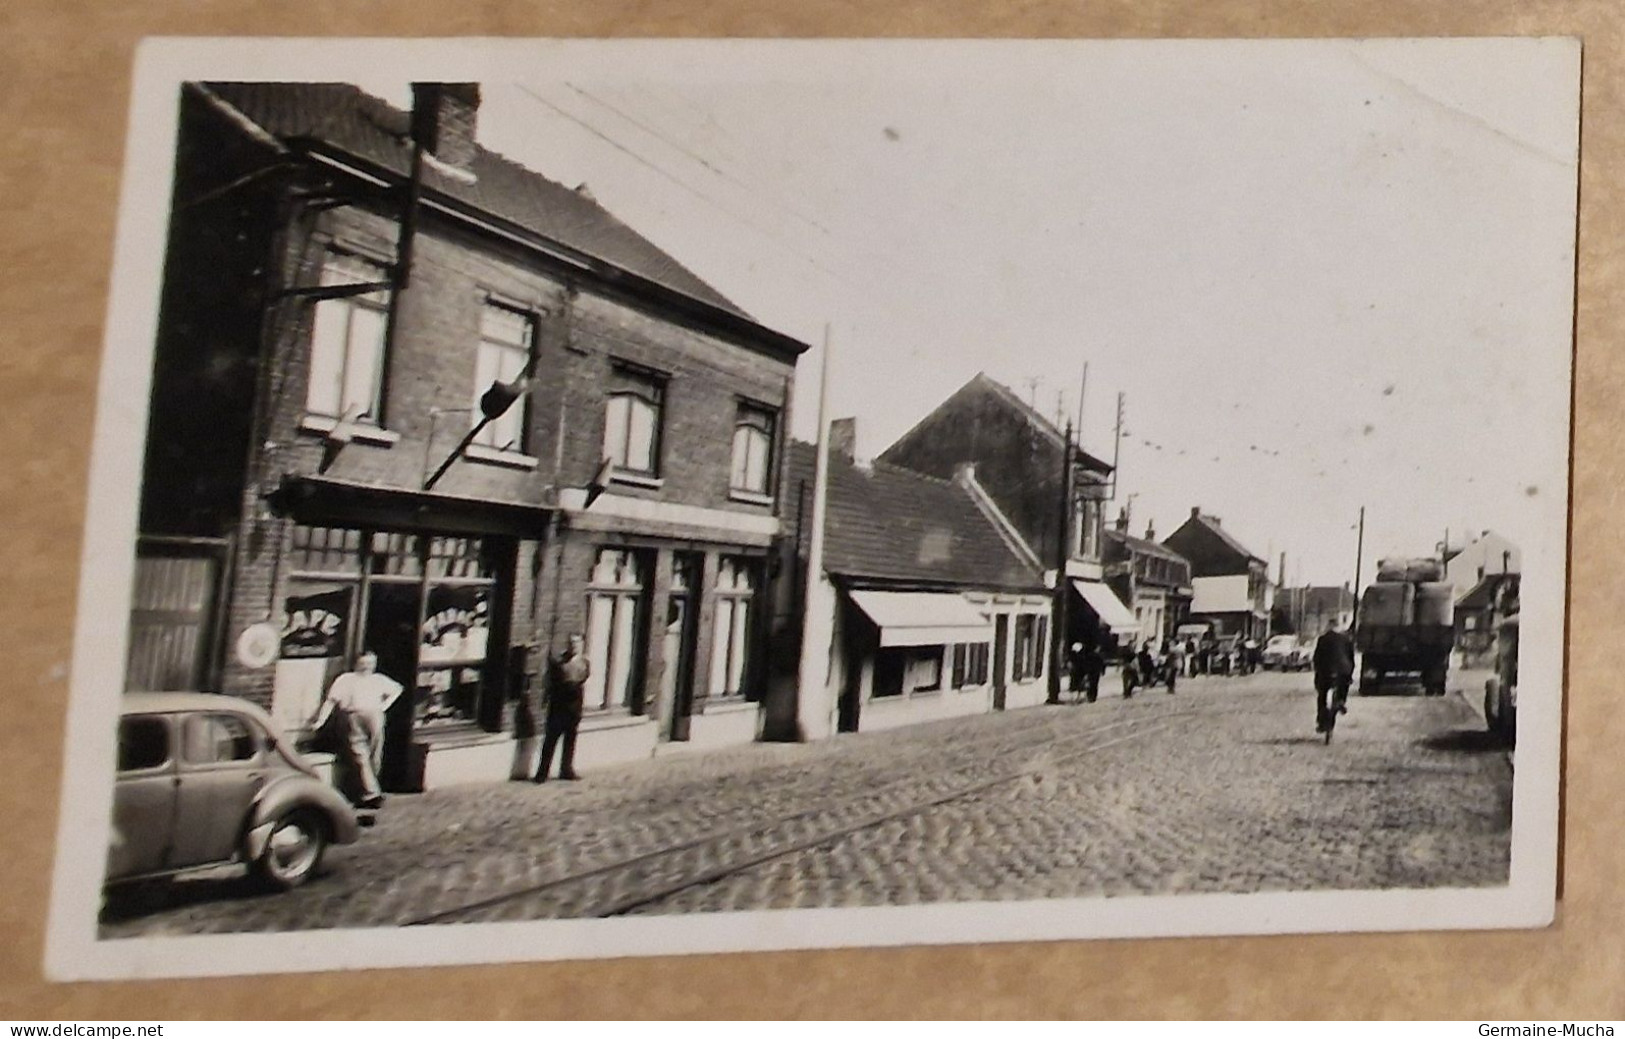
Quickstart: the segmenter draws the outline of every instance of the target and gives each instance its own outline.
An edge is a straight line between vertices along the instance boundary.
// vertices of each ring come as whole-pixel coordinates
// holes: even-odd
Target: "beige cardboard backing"
[[[460,7],[435,0],[250,4],[234,0],[7,0],[0,43],[0,489],[0,760],[6,765],[0,791],[0,1019],[352,1017],[1224,1017],[1625,1018],[1625,762],[1618,623],[1625,614],[1625,555],[1615,507],[1625,429],[1615,407],[1625,374],[1625,18],[1614,0],[1394,0],[1309,4],[1293,0],[1135,0],[863,4],[824,0],[599,0],[595,4],[498,0]],[[1584,39],[1584,73],[1563,888],[1557,925],[1542,931],[1093,942],[761,954],[155,982],[51,985],[41,971],[88,452],[134,46],[141,35],[256,35],[1244,37],[1250,36],[1571,35]]]

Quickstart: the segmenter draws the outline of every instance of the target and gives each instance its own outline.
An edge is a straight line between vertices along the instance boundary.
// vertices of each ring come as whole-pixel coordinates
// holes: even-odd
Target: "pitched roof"
[[[747,314],[661,249],[626,226],[585,193],[568,188],[477,144],[469,182],[446,174],[425,163],[424,186],[537,235],[739,317]],[[270,83],[204,83],[203,88],[260,129],[287,145],[317,144],[404,177],[410,172],[412,153],[408,114],[348,83]]]
[[[1123,532],[1108,528],[1105,532],[1107,538],[1118,541],[1132,551],[1154,556],[1189,565],[1189,561],[1176,551],[1160,543],[1133,536]]]
[[[1253,561],[1265,562],[1262,558],[1249,550],[1225,530],[1217,518],[1193,510],[1192,514],[1182,526],[1168,537],[1171,539],[1192,522],[1196,523],[1216,537],[1228,548],[1239,555]]]
[[[831,458],[824,556],[825,571],[843,577],[977,588],[1041,590],[1042,576],[1019,558],[965,487],[880,462],[865,470],[839,457]],[[804,483],[810,506],[816,459],[815,445],[794,441],[790,445],[787,476],[792,493]]]
[[[1035,431],[1058,448],[1065,445],[1065,435],[1054,423],[1021,398],[1013,390],[982,372],[978,373],[948,399],[973,391],[982,391],[995,396],[1028,424]],[[1112,465],[1092,455],[1080,446],[1075,446],[1075,451],[1079,459],[1090,470],[1104,474],[1112,471]]]

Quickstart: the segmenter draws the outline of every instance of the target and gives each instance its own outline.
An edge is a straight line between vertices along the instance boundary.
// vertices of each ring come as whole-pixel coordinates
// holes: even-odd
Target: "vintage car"
[[[1309,670],[1313,668],[1316,639],[1310,636],[1304,636],[1299,638],[1293,652],[1290,670]]]
[[[108,885],[167,876],[195,868],[241,861],[272,888],[289,889],[304,883],[316,872],[328,845],[354,842],[359,834],[357,815],[348,802],[297,751],[276,736],[270,717],[254,704],[228,696],[202,693],[133,693],[124,695],[119,726],[111,840],[106,877]]]
[[[1493,675],[1487,680],[1484,702],[1484,713],[1488,730],[1510,745],[1515,743],[1517,692],[1519,624],[1518,614],[1514,613],[1500,622],[1497,632]]]
[[[1286,671],[1306,669],[1312,664],[1312,644],[1306,649],[1304,642],[1297,635],[1283,634],[1271,637],[1265,645],[1262,655],[1262,666],[1266,669],[1276,669]]]

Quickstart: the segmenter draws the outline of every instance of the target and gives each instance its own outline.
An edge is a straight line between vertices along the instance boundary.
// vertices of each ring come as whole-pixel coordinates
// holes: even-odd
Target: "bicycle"
[[[1324,738],[1324,743],[1330,745],[1337,718],[1340,714],[1345,713],[1350,683],[1349,679],[1338,679],[1333,682],[1330,704],[1318,727]],[[1322,693],[1317,684],[1317,700]]]

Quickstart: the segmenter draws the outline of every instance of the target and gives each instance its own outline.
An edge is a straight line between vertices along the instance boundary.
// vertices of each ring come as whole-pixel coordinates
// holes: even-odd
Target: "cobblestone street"
[[[701,755],[669,757],[587,775],[584,783],[474,785],[393,798],[358,844],[331,850],[321,877],[291,894],[260,895],[237,872],[221,871],[114,897],[103,920],[104,937],[968,900],[1282,890],[1498,885],[1507,879],[1511,790],[1509,758],[1488,741],[1468,700],[1476,675],[1453,675],[1451,695],[1354,698],[1329,747],[1313,732],[1313,695],[1307,675],[1185,679],[1174,697],[1159,690],[1077,706],[1043,707],[801,745],[756,745]]]

